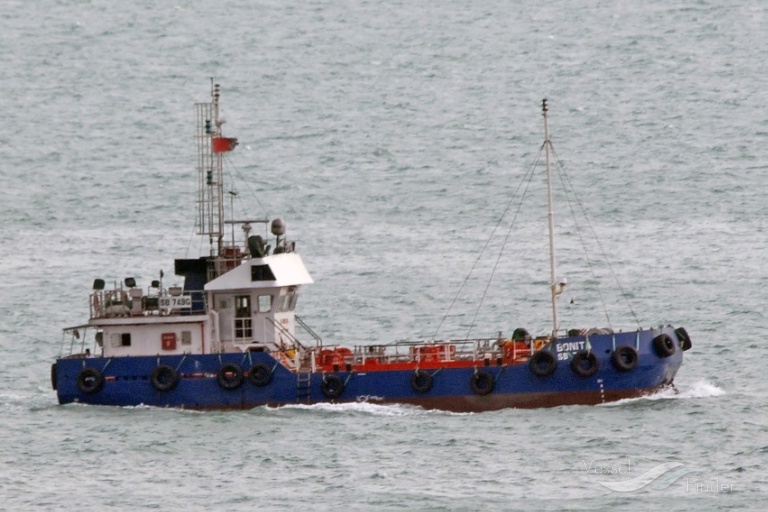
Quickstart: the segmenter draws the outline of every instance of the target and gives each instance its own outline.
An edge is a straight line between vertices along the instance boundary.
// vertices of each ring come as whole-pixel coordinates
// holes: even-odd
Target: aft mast
[[[220,84],[212,84],[212,102],[196,104],[197,120],[198,172],[197,222],[199,235],[208,235],[210,246],[210,256],[215,257],[220,255],[223,247],[224,227],[223,180],[222,166],[224,153],[231,151],[237,144],[237,138],[223,138],[221,128],[225,121],[220,115]]]
[[[547,105],[547,99],[542,99],[542,108],[544,123],[544,139],[548,195],[548,215],[549,237],[550,266],[551,276],[551,294],[553,325],[553,329],[552,336],[556,338],[559,327],[558,321],[557,296],[562,292],[562,288],[565,283],[558,283],[556,275],[555,243],[554,238],[553,188],[552,183],[550,165],[550,148],[551,144],[548,133],[547,114],[548,110]]]

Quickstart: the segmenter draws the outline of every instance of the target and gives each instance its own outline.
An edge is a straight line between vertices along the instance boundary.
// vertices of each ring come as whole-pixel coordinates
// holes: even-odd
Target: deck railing
[[[140,288],[101,290],[96,290],[89,296],[90,319],[144,316],[162,316],[202,314],[207,310],[205,292],[201,290],[184,290],[180,287],[172,287],[146,293]]]

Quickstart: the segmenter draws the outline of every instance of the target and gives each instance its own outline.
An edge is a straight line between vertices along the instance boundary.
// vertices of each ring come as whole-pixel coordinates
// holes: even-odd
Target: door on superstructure
[[[216,304],[219,317],[219,337],[222,342],[232,342],[234,337],[234,297],[230,296],[221,296],[216,298]]]
[[[250,343],[253,339],[251,299],[250,295],[240,295],[235,297],[234,339],[236,343]]]

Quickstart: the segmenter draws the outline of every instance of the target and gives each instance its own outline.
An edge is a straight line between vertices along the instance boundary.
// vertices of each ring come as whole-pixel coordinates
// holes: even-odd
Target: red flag
[[[237,138],[224,138],[218,137],[216,138],[212,138],[212,149],[213,153],[220,153],[232,151],[238,144]]]

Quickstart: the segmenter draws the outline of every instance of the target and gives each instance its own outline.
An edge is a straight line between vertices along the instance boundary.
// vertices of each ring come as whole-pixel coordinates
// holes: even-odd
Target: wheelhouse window
[[[253,265],[251,268],[251,277],[252,281],[274,281],[275,277],[269,266],[270,265]]]
[[[258,313],[266,313],[271,311],[272,305],[272,295],[262,295],[258,297]]]
[[[290,292],[280,297],[280,302],[279,311],[282,312],[293,311],[295,308],[298,296],[295,292]]]

